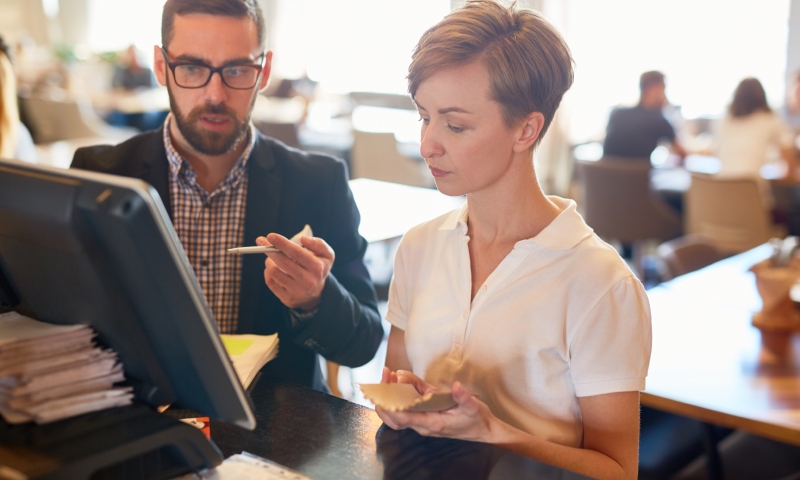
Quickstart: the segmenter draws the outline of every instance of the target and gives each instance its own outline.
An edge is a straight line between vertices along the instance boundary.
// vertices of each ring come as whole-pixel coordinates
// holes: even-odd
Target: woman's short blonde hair
[[[510,128],[533,112],[541,112],[545,120],[537,142],[542,138],[552,120],[564,94],[570,87],[573,81],[572,57],[569,48],[555,28],[538,13],[532,10],[517,8],[515,3],[508,7],[491,0],[473,0],[454,11],[424,33],[413,52],[408,77],[408,88],[413,100],[421,83],[440,70],[462,66],[475,61],[482,61],[490,74],[490,97],[502,106],[505,124]]]

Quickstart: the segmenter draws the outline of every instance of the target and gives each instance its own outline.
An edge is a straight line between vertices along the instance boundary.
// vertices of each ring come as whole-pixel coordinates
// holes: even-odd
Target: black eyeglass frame
[[[249,90],[258,85],[259,80],[263,72],[266,56],[266,52],[262,52],[257,58],[262,58],[259,64],[245,64],[229,63],[218,67],[214,67],[204,63],[190,62],[172,62],[165,47],[161,46],[162,54],[168,67],[171,71],[176,85],[185,89],[196,89],[205,87],[210,81],[214,74],[218,73],[224,85],[229,88],[236,90]],[[179,84],[175,73],[175,69],[180,66],[188,66],[186,65],[208,68],[209,74],[205,82],[201,85],[189,87]],[[223,74],[223,70],[232,67],[239,67],[256,68],[258,71],[254,84],[248,87],[234,87],[227,83]]]

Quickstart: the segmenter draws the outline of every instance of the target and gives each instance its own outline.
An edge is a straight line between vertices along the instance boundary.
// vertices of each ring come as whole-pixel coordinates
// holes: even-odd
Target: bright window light
[[[89,0],[89,27],[88,40],[90,48],[94,51],[122,51],[132,44],[144,52],[144,56],[148,63],[152,65],[153,57],[153,46],[160,44],[160,30],[161,16],[164,0]]]
[[[277,5],[273,37],[275,75],[293,79],[307,73],[310,78],[319,82],[326,91],[337,93],[353,91],[368,91],[394,93],[406,93],[406,77],[413,47],[425,31],[444,17],[450,10],[450,0],[280,0]]]
[[[789,0],[666,0],[654,1],[628,0],[569,0],[565,34],[575,59],[575,83],[566,100],[571,110],[571,137],[575,143],[603,137],[610,109],[619,104],[633,105],[638,101],[638,78],[643,71],[660,70],[667,76],[667,94],[670,102],[679,107],[683,118],[712,117],[722,115],[740,79],[751,76],[758,78],[765,87],[770,104],[778,108],[784,100],[789,12]]]

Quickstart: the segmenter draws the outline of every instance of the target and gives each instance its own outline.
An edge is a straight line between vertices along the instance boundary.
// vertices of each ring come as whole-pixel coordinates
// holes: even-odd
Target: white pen
[[[248,247],[240,247],[227,249],[228,254],[237,254],[241,255],[246,254],[252,254],[274,252],[279,252],[280,250],[273,246],[252,246]]]
[[[273,246],[252,246],[248,247],[240,247],[227,249],[228,254],[237,254],[241,255],[246,254],[266,253],[275,252],[280,252],[280,250]],[[309,225],[306,225],[300,232],[290,239],[291,242],[302,246],[301,241],[301,237],[313,237],[313,233]]]

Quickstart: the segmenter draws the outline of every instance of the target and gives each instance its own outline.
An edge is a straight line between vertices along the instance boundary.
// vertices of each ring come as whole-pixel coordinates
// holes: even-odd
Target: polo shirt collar
[[[555,196],[547,196],[562,212],[535,237],[517,242],[515,248],[531,249],[536,247],[557,250],[567,250],[574,247],[586,238],[593,234],[593,230],[586,224],[581,216],[577,211],[577,205],[575,201]],[[457,231],[466,236],[468,215],[468,200],[460,209],[451,213],[439,229],[443,231]]]

